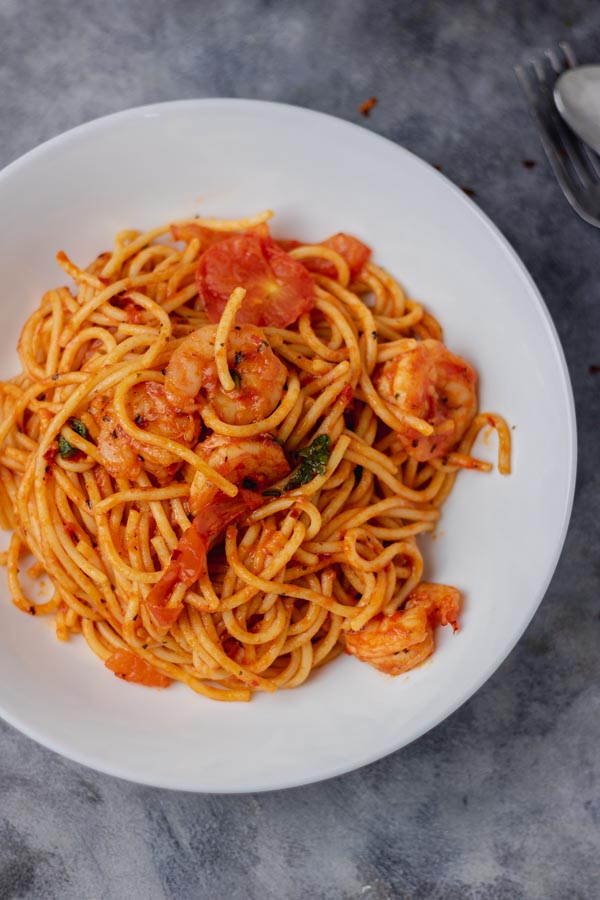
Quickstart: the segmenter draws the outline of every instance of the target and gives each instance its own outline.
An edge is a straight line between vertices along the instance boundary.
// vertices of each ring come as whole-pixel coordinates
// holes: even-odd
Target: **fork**
[[[564,71],[577,65],[575,54],[568,43],[560,42],[556,48],[549,48],[539,57],[531,59],[528,65],[515,65],[515,73],[526,98],[544,150],[565,197],[577,213],[590,224],[600,228],[600,158],[572,132],[560,115],[554,102],[553,89],[557,78]]]

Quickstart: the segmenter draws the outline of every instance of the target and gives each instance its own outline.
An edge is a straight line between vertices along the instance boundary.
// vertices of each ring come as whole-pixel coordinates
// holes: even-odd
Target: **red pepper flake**
[[[133,324],[139,324],[143,322],[143,310],[131,301],[129,301],[124,304],[123,309],[126,315],[128,323]]]
[[[433,166],[438,172],[442,172],[443,170],[441,165],[436,163],[434,163]]]
[[[49,462],[53,462],[57,454],[57,446],[50,446],[47,450],[43,455],[45,460]]]
[[[377,97],[373,96],[363,102],[358,108],[359,113],[365,117],[369,116],[371,111],[379,102]]]
[[[63,525],[65,531],[72,540],[78,538],[78,532],[76,526],[72,523],[66,521]]]
[[[476,196],[476,191],[473,189],[467,186],[461,186],[461,190],[469,197],[472,198]]]
[[[537,161],[530,159],[523,159],[522,161],[522,165],[527,169],[532,169],[537,166]]]
[[[596,364],[590,364],[588,368],[588,373],[591,375],[600,374],[600,365]]]

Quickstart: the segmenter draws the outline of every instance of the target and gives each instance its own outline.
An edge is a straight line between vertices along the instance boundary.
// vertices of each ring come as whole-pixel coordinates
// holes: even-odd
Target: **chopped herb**
[[[73,446],[60,434],[58,437],[58,445],[60,454],[63,459],[68,459],[73,457],[79,452],[78,449]]]
[[[236,391],[241,389],[241,377],[238,372],[234,369],[230,369],[230,374],[234,383]]]
[[[60,454],[63,459],[71,459],[82,451],[70,444],[62,434],[58,434],[58,445]],[[86,427],[83,422],[75,418],[71,418],[68,423],[72,430],[84,439],[88,439],[88,432]]]
[[[242,487],[247,490],[255,491],[258,486],[255,480],[249,477],[244,477],[242,481]]]
[[[244,353],[240,351],[235,352],[234,362],[235,366],[237,366],[241,364],[241,363],[244,359]]]
[[[55,374],[51,376],[51,380],[55,381],[58,380],[59,376],[58,374]]]
[[[162,368],[164,369],[161,369],[161,373],[164,377],[166,374],[166,368]]]
[[[72,430],[76,432],[80,436],[85,439],[89,438],[88,437],[88,432],[86,427],[83,422],[75,418],[69,419],[69,424]]]
[[[282,491],[276,488],[271,488],[262,492],[262,496],[267,497],[281,497]]]
[[[286,486],[286,490],[294,489],[307,483],[317,476],[325,473],[327,465],[331,452],[331,441],[329,435],[322,434],[317,436],[309,446],[305,447],[298,451],[298,456],[301,461],[299,466],[292,476]]]
[[[377,331],[373,330],[375,331],[372,331],[371,335],[373,339],[377,339]]]

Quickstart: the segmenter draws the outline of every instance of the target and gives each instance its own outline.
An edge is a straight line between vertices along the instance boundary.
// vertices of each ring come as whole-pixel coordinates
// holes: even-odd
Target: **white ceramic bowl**
[[[262,102],[215,99],[169,103],[127,111],[78,127],[29,153],[0,173],[1,377],[8,377],[19,369],[15,348],[20,328],[46,288],[66,281],[53,259],[59,248],[82,264],[110,246],[115,231],[129,227],[142,229],[194,213],[239,217],[269,207],[276,210],[275,233],[317,240],[341,229],[353,233],[372,245],[376,258],[443,322],[447,344],[474,363],[481,374],[481,408],[502,412],[514,428],[513,476],[463,473],[445,509],[437,541],[423,538],[428,578],[457,585],[467,597],[460,632],[454,636],[440,628],[437,651],[429,664],[393,680],[348,657],[340,658],[294,691],[259,696],[248,705],[217,704],[177,685],[161,692],[126,684],[110,675],[79,638],[59,645],[49,620],[31,619],[11,606],[4,575],[0,575],[0,712],[7,721],[50,748],[99,770],[152,785],[201,791],[252,791],[296,785],[339,774],[378,758],[417,738],[462,704],[495,670],[522,634],[546,591],[565,537],[573,495],[576,451],[573,401],[564,358],[550,317],[531,279],[510,246],[478,208],[440,174],[403,149],[354,125],[306,110]],[[494,446],[481,449],[492,458]]]

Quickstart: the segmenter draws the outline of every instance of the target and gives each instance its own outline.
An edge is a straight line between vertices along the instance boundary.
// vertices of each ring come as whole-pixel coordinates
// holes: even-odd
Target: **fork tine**
[[[545,84],[547,80],[546,73],[546,68],[544,64],[544,61],[536,58],[532,58],[531,63],[533,70],[538,81]]]
[[[588,163],[588,159],[584,155],[584,150],[568,127],[556,111],[552,116],[552,122],[562,143],[566,155],[577,176],[584,187],[588,187],[596,181],[596,174]]]
[[[588,187],[597,181],[598,173],[596,167],[583,147],[564,122],[556,109],[551,92],[558,75],[564,71],[564,64],[554,48],[547,48],[540,58],[533,58],[532,63],[533,73],[538,82],[537,86],[530,84],[529,99],[533,96],[533,102],[540,112],[541,101],[549,105],[545,113],[545,117],[548,121],[546,128],[549,133],[550,139],[560,143],[562,147],[557,151],[559,156],[564,155],[563,163],[568,163],[583,186]],[[542,97],[536,95],[536,89],[542,92]]]
[[[554,48],[549,48],[544,51],[544,55],[549,62],[555,74],[558,75],[564,71],[565,67],[563,63],[559,58]]]
[[[563,143],[571,145],[567,148],[573,153],[577,148],[579,158],[587,168],[588,172],[592,174],[594,180],[600,179],[600,160],[595,152],[584,143],[577,138],[559,114],[560,129]],[[558,44],[558,52],[553,48],[546,49],[545,54],[557,75],[560,75],[564,71],[577,65],[575,53],[569,43],[563,41]]]
[[[562,52],[566,60],[569,67],[573,67],[577,66],[577,61],[576,56],[571,46],[568,42],[560,41],[558,45]]]
[[[532,86],[531,80],[526,69],[523,65],[519,64],[514,67],[515,74],[524,93],[529,103],[533,105],[536,103],[536,96]]]
[[[526,67],[519,64],[514,67],[515,74],[529,105],[531,113],[534,119],[543,148],[553,171],[566,198],[581,216],[593,224],[600,225],[591,218],[581,206],[578,196],[579,187],[574,176],[566,165],[567,154],[563,147],[550,116],[543,112],[548,100],[548,87],[539,81],[532,60],[531,67]]]

